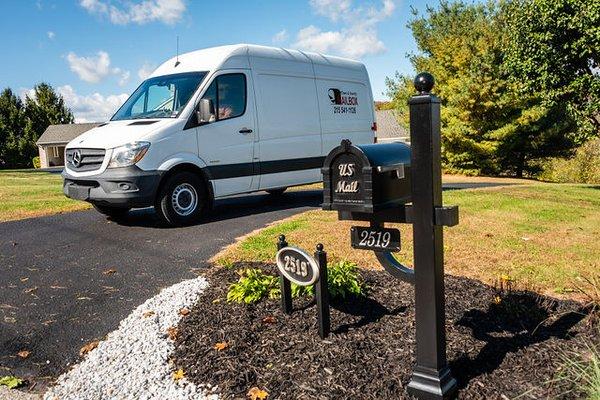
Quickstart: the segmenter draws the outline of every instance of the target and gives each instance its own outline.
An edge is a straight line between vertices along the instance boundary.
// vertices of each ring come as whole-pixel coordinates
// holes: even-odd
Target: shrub
[[[280,292],[278,287],[279,282],[278,277],[266,274],[259,269],[247,269],[240,272],[240,278],[238,282],[231,285],[227,294],[227,302],[252,303],[257,302],[265,297],[273,298],[278,296]]]
[[[238,282],[231,285],[228,292],[227,297],[227,302],[254,303],[266,298],[276,298],[281,296],[278,276],[270,275],[266,274],[259,269],[246,269],[240,273],[240,278]],[[360,296],[364,294],[365,290],[365,286],[360,277],[357,265],[348,261],[340,261],[328,266],[328,288],[332,299],[339,298],[344,299],[349,296]],[[308,295],[314,295],[314,286],[302,286],[292,283],[291,287],[292,297],[298,297]]]
[[[539,178],[547,181],[565,183],[577,183],[600,184],[600,137],[587,142],[577,149],[576,153],[572,158],[568,159],[555,158],[547,161]]]
[[[41,157],[37,156],[32,159],[32,163],[34,168],[37,169],[41,168],[41,163],[40,158]]]
[[[349,261],[340,261],[336,263],[328,265],[328,287],[331,299],[344,299],[349,296],[360,296],[365,294],[365,286],[360,277],[357,265]],[[292,291],[292,297],[297,297],[307,295],[314,295],[314,286],[300,286],[292,283],[291,287]]]

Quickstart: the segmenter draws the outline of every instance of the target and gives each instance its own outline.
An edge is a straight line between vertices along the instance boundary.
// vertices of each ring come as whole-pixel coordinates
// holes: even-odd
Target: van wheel
[[[283,188],[271,189],[267,190],[267,193],[274,196],[279,196],[283,194],[286,191],[287,187],[285,187]]]
[[[94,204],[92,205],[98,212],[107,216],[112,219],[117,220],[122,219],[127,216],[128,212],[131,208],[121,207],[116,207]]]
[[[168,225],[175,226],[181,226],[193,224],[199,221],[207,207],[208,202],[206,189],[203,180],[198,176],[190,172],[179,172],[169,177],[162,187],[156,200],[155,209],[162,222]]]

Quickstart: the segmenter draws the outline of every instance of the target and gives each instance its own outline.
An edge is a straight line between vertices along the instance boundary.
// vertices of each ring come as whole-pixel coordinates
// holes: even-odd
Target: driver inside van
[[[246,93],[245,86],[245,79],[239,74],[232,74],[228,75],[223,75],[217,78],[210,86],[204,94],[203,98],[212,100],[213,104],[218,105],[218,116],[212,116],[210,122],[217,120],[222,120],[235,117],[243,114],[245,107],[245,97]],[[217,99],[217,93],[216,87],[218,87],[218,102]]]

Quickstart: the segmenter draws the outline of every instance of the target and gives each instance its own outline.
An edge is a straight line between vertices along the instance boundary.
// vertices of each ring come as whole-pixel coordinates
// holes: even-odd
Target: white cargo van
[[[154,206],[161,219],[172,226],[196,222],[216,198],[261,190],[280,195],[287,187],[321,181],[320,169],[325,156],[345,137],[357,144],[373,143],[375,128],[373,100],[367,71],[362,63],[336,57],[279,48],[242,44],[205,49],[181,55],[162,64],[135,91],[111,119],[70,142],[66,147],[63,191],[67,197],[91,202],[98,211],[116,218],[123,215],[131,208]]]

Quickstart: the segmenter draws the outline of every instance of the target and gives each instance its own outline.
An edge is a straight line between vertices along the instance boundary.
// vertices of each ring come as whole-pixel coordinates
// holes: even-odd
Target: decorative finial
[[[280,242],[285,242],[286,238],[285,235],[282,234],[278,236],[280,237],[278,238]]]
[[[417,75],[414,80],[414,86],[417,91],[422,95],[429,94],[434,85],[435,81],[433,75],[427,72],[422,72]]]
[[[316,245],[316,250],[320,252],[323,251],[324,247],[323,244],[320,243]]]
[[[342,148],[346,151],[352,146],[350,139],[345,138],[347,139],[342,139],[341,144]]]

